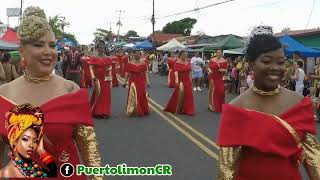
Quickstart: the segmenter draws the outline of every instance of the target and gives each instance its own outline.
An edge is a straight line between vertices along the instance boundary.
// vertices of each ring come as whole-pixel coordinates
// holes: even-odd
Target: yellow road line
[[[179,131],[191,141],[194,143],[201,149],[210,156],[215,159],[218,160],[218,155],[209,149],[203,144],[195,138],[189,133],[175,123],[163,114],[164,113],[155,108],[152,104],[148,103],[150,108],[158,114],[165,120],[175,128]]]
[[[217,149],[219,149],[219,147],[216,143],[211,140],[206,136],[197,130],[195,129],[187,123],[182,120],[173,114],[171,113],[166,112],[169,116],[173,118],[184,126],[191,131],[200,137],[208,143]],[[153,99],[149,98],[149,100],[159,108],[162,109],[164,109],[160,104],[156,103]]]
[[[200,137],[208,143],[217,149],[219,149],[219,147],[215,142],[211,140],[206,136],[202,133],[195,129],[187,123],[183,121],[179,118],[173,114],[171,113],[165,113],[167,114],[171,117],[173,118],[187,128],[194,133]],[[161,109],[165,109],[163,107],[151,98],[150,97],[148,98],[150,102],[151,102],[156,106]],[[121,80],[122,84],[124,82],[123,78],[122,78],[118,75],[117,75],[120,82]]]
[[[195,129],[187,123],[186,123],[176,116],[171,113],[166,112],[157,110],[155,111],[159,113],[158,114],[175,127],[178,127],[194,139],[202,145],[198,145],[200,146],[198,147],[203,146],[207,149],[213,153],[213,152],[206,147],[199,141],[194,138],[194,137],[184,130],[179,126],[171,120],[170,120],[165,116],[163,115],[166,114],[168,115],[177,121],[185,127],[197,135],[211,145],[217,149],[219,149],[219,147],[216,143],[211,140],[206,136],[200,132]],[[148,100],[161,110],[164,109],[161,105],[157,103],[152,99],[149,96]],[[118,75],[117,74],[119,81],[124,82],[123,78],[122,78]],[[148,103],[151,108],[154,109],[154,107],[149,103]],[[217,157],[216,153],[215,156]],[[181,132],[180,129],[179,131]]]

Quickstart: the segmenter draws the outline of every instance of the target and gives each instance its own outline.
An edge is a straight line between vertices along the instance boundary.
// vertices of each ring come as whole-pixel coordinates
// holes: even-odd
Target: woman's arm
[[[16,79],[19,77],[19,74],[18,74],[14,65],[10,65],[12,66],[12,74],[15,80]]]
[[[150,87],[150,82],[148,74],[148,71],[145,72],[147,86]]]
[[[6,80],[5,73],[4,69],[1,63],[0,64],[0,81],[5,81]]]
[[[220,147],[218,170],[218,180],[232,180],[236,179],[236,172],[238,164],[240,157],[241,151],[241,147]]]
[[[319,142],[317,142],[316,138],[314,135],[307,133],[304,138],[303,142],[304,158],[305,156],[304,166],[307,172],[310,179],[313,180],[319,180],[320,178],[320,146]]]
[[[299,70],[297,69],[296,68],[294,76],[290,77],[294,80],[298,80],[299,78]]]

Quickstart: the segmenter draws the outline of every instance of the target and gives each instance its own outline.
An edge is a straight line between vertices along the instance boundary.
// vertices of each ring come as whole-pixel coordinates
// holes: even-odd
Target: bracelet
[[[44,152],[44,153],[40,155],[40,159],[42,159],[50,154],[48,152]]]
[[[46,162],[47,160],[52,159],[52,156],[48,155],[42,159],[42,162]]]
[[[53,159],[51,158],[47,160],[48,161],[42,162],[46,165],[47,165],[52,162],[53,162]]]

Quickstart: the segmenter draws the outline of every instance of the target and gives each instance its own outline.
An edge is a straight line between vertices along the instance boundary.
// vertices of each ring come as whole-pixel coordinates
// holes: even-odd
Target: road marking
[[[215,159],[218,160],[218,155],[212,151],[199,141],[195,138],[189,133],[182,128],[167,117],[160,111],[156,108],[152,104],[148,103],[150,108],[158,114],[165,120],[175,128],[179,131],[191,141],[194,143],[201,149],[210,156]]]
[[[175,128],[188,138],[190,140],[194,143],[201,149],[205,152],[210,156],[217,160],[218,160],[218,155],[212,151],[194,137],[192,135],[182,128],[172,120],[167,117],[166,115],[170,116],[172,118],[177,121],[182,125],[188,129],[208,143],[217,149],[219,149],[219,146],[203,134],[195,129],[187,123],[186,123],[179,118],[172,114],[164,111],[162,111],[164,108],[159,104],[149,97],[148,98],[149,102],[148,103],[149,107],[152,109]],[[123,84],[124,82],[123,78],[121,78],[118,74],[117,76],[119,81]],[[161,111],[160,111],[154,107],[161,109]]]
[[[219,149],[219,147],[215,142],[211,140],[206,136],[202,133],[195,129],[190,125],[179,118],[173,114],[171,113],[166,112],[169,116],[173,118],[184,126],[191,131],[200,137],[205,141],[217,149]],[[149,96],[149,100],[156,106],[160,109],[164,109],[161,105],[157,103],[152,99]]]

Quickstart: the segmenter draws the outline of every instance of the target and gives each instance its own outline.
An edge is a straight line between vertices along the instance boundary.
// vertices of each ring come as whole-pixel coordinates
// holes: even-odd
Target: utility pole
[[[152,41],[154,44],[154,37],[155,33],[154,35],[155,31],[155,0],[153,0],[153,13],[151,18],[152,28]]]
[[[116,25],[118,26],[117,39],[117,41],[119,41],[120,31],[121,25],[122,27],[121,17],[121,13],[124,13],[126,11],[118,10],[119,11],[115,11],[119,13],[118,20]]]
[[[109,21],[111,22],[108,22],[109,26],[109,30],[111,33],[112,29],[112,26],[113,22]]]
[[[23,4],[23,0],[20,0],[20,17],[18,21],[18,25],[20,22],[21,20],[22,22],[22,16],[23,10],[22,12]]]

